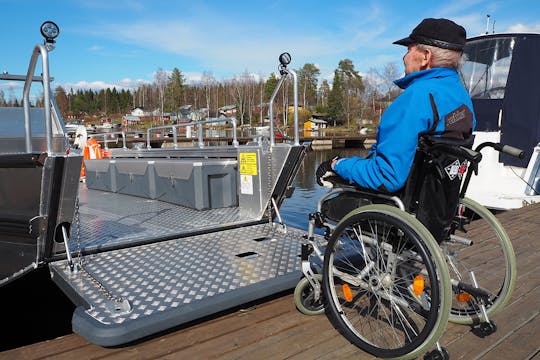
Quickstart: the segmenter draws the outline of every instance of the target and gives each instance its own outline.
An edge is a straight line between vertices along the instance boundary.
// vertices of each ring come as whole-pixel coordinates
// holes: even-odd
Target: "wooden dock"
[[[290,292],[222,315],[191,324],[129,346],[114,348],[104,348],[89,343],[78,335],[74,334],[6,351],[0,353],[0,359],[145,359],[373,359],[370,355],[351,345],[335,331],[324,315],[312,317],[300,314],[295,308]],[[540,203],[519,209],[499,214],[499,218],[513,242],[517,258],[518,277],[513,296],[506,308],[494,317],[499,331],[485,338],[480,338],[472,334],[467,326],[450,324],[440,342],[449,350],[452,359],[540,359]]]

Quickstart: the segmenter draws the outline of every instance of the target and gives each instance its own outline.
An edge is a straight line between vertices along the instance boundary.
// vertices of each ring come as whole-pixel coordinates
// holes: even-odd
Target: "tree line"
[[[193,109],[205,109],[207,118],[220,116],[219,109],[224,106],[235,105],[237,110],[236,116],[240,124],[262,124],[267,116],[268,103],[279,81],[277,73],[272,73],[266,78],[245,72],[228,79],[219,81],[209,72],[204,72],[200,81],[188,83],[180,69],[176,68],[169,72],[160,68],[156,71],[153,82],[144,84],[133,90],[110,88],[98,90],[87,89],[67,90],[60,86],[54,88],[54,95],[60,111],[64,117],[77,118],[93,115],[116,117],[129,114],[134,107],[142,107],[148,110],[157,110],[162,113],[177,113],[182,106],[191,105]],[[320,79],[320,71],[316,65],[308,63],[296,70],[298,75],[298,87],[301,122],[316,113],[335,124],[354,126],[359,119],[369,120],[376,123],[382,111],[399,93],[392,81],[399,76],[397,65],[392,63],[385,66],[382,71],[371,69],[365,76],[358,73],[351,59],[342,59],[335,70],[331,83],[326,79]],[[293,102],[293,88],[292,79],[288,78],[275,98],[274,113],[283,126],[290,122],[289,108]],[[21,106],[20,101],[11,97],[6,101],[4,93],[0,91],[0,106]],[[35,105],[39,105],[43,98],[38,98]]]

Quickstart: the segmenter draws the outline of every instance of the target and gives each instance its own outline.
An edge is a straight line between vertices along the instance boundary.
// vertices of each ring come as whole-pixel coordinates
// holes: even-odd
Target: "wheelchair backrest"
[[[419,139],[416,155],[405,186],[402,191],[401,197],[407,212],[415,214],[418,220],[422,222],[439,243],[446,238],[459,201],[460,189],[469,161],[476,161],[467,150],[471,148],[474,140],[472,135],[465,139],[457,139],[441,137],[437,137],[430,135],[422,135]]]

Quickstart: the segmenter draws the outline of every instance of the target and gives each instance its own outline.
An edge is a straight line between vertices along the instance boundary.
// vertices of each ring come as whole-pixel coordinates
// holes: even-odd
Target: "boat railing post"
[[[50,84],[48,58],[48,52],[45,46],[41,44],[39,44],[34,47],[28,69],[23,89],[23,102],[25,122],[25,148],[28,153],[32,152],[32,137],[30,111],[30,105],[29,94],[37,62],[38,56],[42,55],[42,82],[44,93],[45,126],[46,134],[47,152],[52,153],[52,134],[50,100]]]
[[[200,121],[198,124],[197,122],[198,130],[198,144],[199,148],[203,148],[204,147],[203,136],[203,129],[202,125],[203,125]]]
[[[50,102],[51,104],[49,71],[48,52],[44,45],[40,45],[39,50],[42,56],[42,71],[44,95],[44,104],[46,104],[44,108],[45,112],[45,124],[47,143],[47,152],[51,154],[53,150],[52,141],[52,126],[51,109]]]
[[[295,71],[291,69],[287,69],[288,73],[292,75],[293,79],[293,94],[294,92],[293,99],[294,111],[293,115],[294,119],[294,144],[295,146],[299,145],[299,131],[298,108],[298,79],[297,75]]]
[[[121,134],[122,135],[123,147],[124,150],[127,149],[126,135],[125,131],[122,131]]]
[[[177,132],[177,126],[173,125],[172,127],[173,133],[173,147],[174,149],[178,149]]]
[[[274,121],[273,104],[276,96],[281,87],[283,82],[287,75],[286,71],[285,73],[282,73],[282,76],[279,80],[269,101],[269,114],[270,120],[269,118],[270,126],[269,130],[270,132],[270,145],[273,146],[275,145],[274,134]]]
[[[148,128],[147,131],[147,149],[151,149],[150,139],[150,135],[152,128]]]
[[[299,145],[299,135],[298,112],[298,79],[297,75],[295,71],[287,68],[287,66],[291,60],[290,54],[286,53],[282,53],[279,57],[280,64],[279,69],[281,76],[280,80],[278,82],[270,99],[269,107],[270,123],[270,145],[275,146],[274,121],[273,104],[276,96],[287,76],[291,75],[293,79],[293,99],[294,111],[293,115],[294,119],[294,145]]]
[[[239,143],[237,139],[237,119],[234,117],[232,117],[231,120],[233,127],[233,140],[232,144],[234,147],[238,147],[239,145]]]

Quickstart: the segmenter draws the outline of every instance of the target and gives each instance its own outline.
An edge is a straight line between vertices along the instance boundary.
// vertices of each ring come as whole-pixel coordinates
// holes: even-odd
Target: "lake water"
[[[294,181],[295,190],[292,197],[285,200],[279,210],[285,224],[303,230],[307,230],[308,224],[308,214],[315,211],[318,199],[323,195],[328,192],[329,189],[321,186],[316,183],[315,172],[320,163],[337,155],[342,157],[357,156],[365,157],[368,150],[362,149],[334,149],[330,150],[322,150],[309,152],[306,156],[300,169]]]

